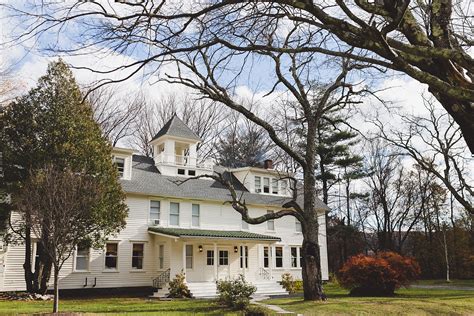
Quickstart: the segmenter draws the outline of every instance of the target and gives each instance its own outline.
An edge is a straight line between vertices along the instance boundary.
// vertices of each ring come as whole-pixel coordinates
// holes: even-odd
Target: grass
[[[457,280],[451,280],[450,282],[446,282],[446,280],[421,280],[416,283],[418,285],[425,285],[444,286],[452,286],[469,287],[473,287],[474,289],[474,279],[469,280],[467,279],[459,280],[455,279]]]
[[[78,312],[88,314],[103,314],[112,315],[116,314],[125,315],[129,314],[138,315],[241,315],[241,313],[230,310],[218,305],[215,301],[209,300],[193,300],[187,299],[168,301],[153,300],[142,298],[99,298],[95,299],[66,299],[60,300],[60,312]],[[52,308],[52,301],[0,301],[0,315],[13,315],[51,312]]]
[[[264,301],[266,303],[277,305],[286,310],[306,315],[420,315],[474,315],[474,291],[449,290],[441,289],[423,289],[411,288],[398,290],[394,297],[352,297],[348,296],[348,291],[341,288],[333,284],[329,284],[324,287],[329,299],[325,302],[306,302],[300,297],[275,299]]]

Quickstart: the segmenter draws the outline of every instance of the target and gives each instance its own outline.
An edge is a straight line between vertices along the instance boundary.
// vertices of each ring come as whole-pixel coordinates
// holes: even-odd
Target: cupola
[[[153,147],[154,158],[155,164],[160,172],[164,175],[193,176],[209,173],[209,170],[212,170],[212,163],[208,161],[200,162],[198,158],[197,149],[198,144],[202,141],[200,137],[193,132],[175,113],[171,118],[153,138],[150,143]]]

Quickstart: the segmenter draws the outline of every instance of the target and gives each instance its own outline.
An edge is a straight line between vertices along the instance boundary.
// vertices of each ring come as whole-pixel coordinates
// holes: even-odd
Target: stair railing
[[[156,289],[160,289],[170,281],[170,268],[168,268],[168,269],[164,271],[159,275],[155,278],[153,280],[153,288]]]
[[[259,270],[259,274],[262,278],[262,279],[266,280],[270,280],[271,279],[271,275],[270,275],[269,271],[264,268],[260,268]]]

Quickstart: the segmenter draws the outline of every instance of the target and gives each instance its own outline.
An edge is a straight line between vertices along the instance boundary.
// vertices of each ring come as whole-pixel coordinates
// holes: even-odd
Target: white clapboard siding
[[[90,256],[89,271],[74,272],[75,254],[65,263],[60,273],[60,289],[83,289],[87,277],[87,288],[91,288],[95,282],[97,288],[151,286],[152,280],[163,271],[170,267],[172,277],[183,269],[183,244],[181,240],[148,233],[150,200],[160,200],[161,226],[169,226],[169,214],[170,202],[180,202],[180,228],[196,228],[220,230],[241,230],[241,215],[222,201],[202,201],[156,197],[133,194],[129,194],[126,200],[129,210],[126,227],[116,236],[111,236],[109,240],[119,242],[117,271],[111,272],[104,269],[104,249],[91,249]],[[220,247],[228,247],[230,276],[235,276],[243,272],[240,266],[239,253],[234,253],[234,246],[245,244],[249,247],[249,267],[246,271],[246,278],[250,280],[258,279],[260,269],[263,265],[263,245],[270,246],[270,242],[243,241],[207,239],[193,239],[194,251],[194,267],[186,273],[188,280],[214,279],[214,267],[206,265],[206,251],[199,253],[197,246],[201,245],[206,249],[213,249],[214,242]],[[255,225],[249,225],[249,231],[267,235],[280,237],[281,241],[272,244],[284,247],[284,267],[280,269],[273,268],[273,278],[278,281],[284,272],[290,272],[297,278],[301,278],[301,268],[291,268],[290,257],[290,246],[301,246],[303,234],[295,232],[295,221],[292,216],[275,220],[275,231],[269,231],[266,223]],[[7,251],[4,255],[4,270],[0,278],[4,282],[0,286],[2,291],[25,290],[23,266],[24,258],[24,245],[8,245]],[[320,234],[322,274],[325,280],[328,274],[327,261],[326,230],[323,213],[320,217]],[[132,269],[132,245],[135,241],[144,243],[144,268],[139,271]],[[192,203],[200,204],[200,227],[192,227]],[[271,208],[255,205],[250,207],[250,216],[258,216],[264,214]],[[165,245],[164,268],[159,268],[159,244]],[[217,252],[214,260],[218,260]]]

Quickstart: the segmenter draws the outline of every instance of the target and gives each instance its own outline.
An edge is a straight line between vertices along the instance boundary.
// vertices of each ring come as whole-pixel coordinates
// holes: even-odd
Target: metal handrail
[[[159,275],[155,278],[153,280],[153,288],[155,289],[159,289],[161,288],[170,281],[170,268],[168,268],[168,269],[164,271]]]
[[[271,275],[270,275],[269,271],[264,268],[260,268],[259,271],[259,275],[265,280],[269,280],[271,279]]]

